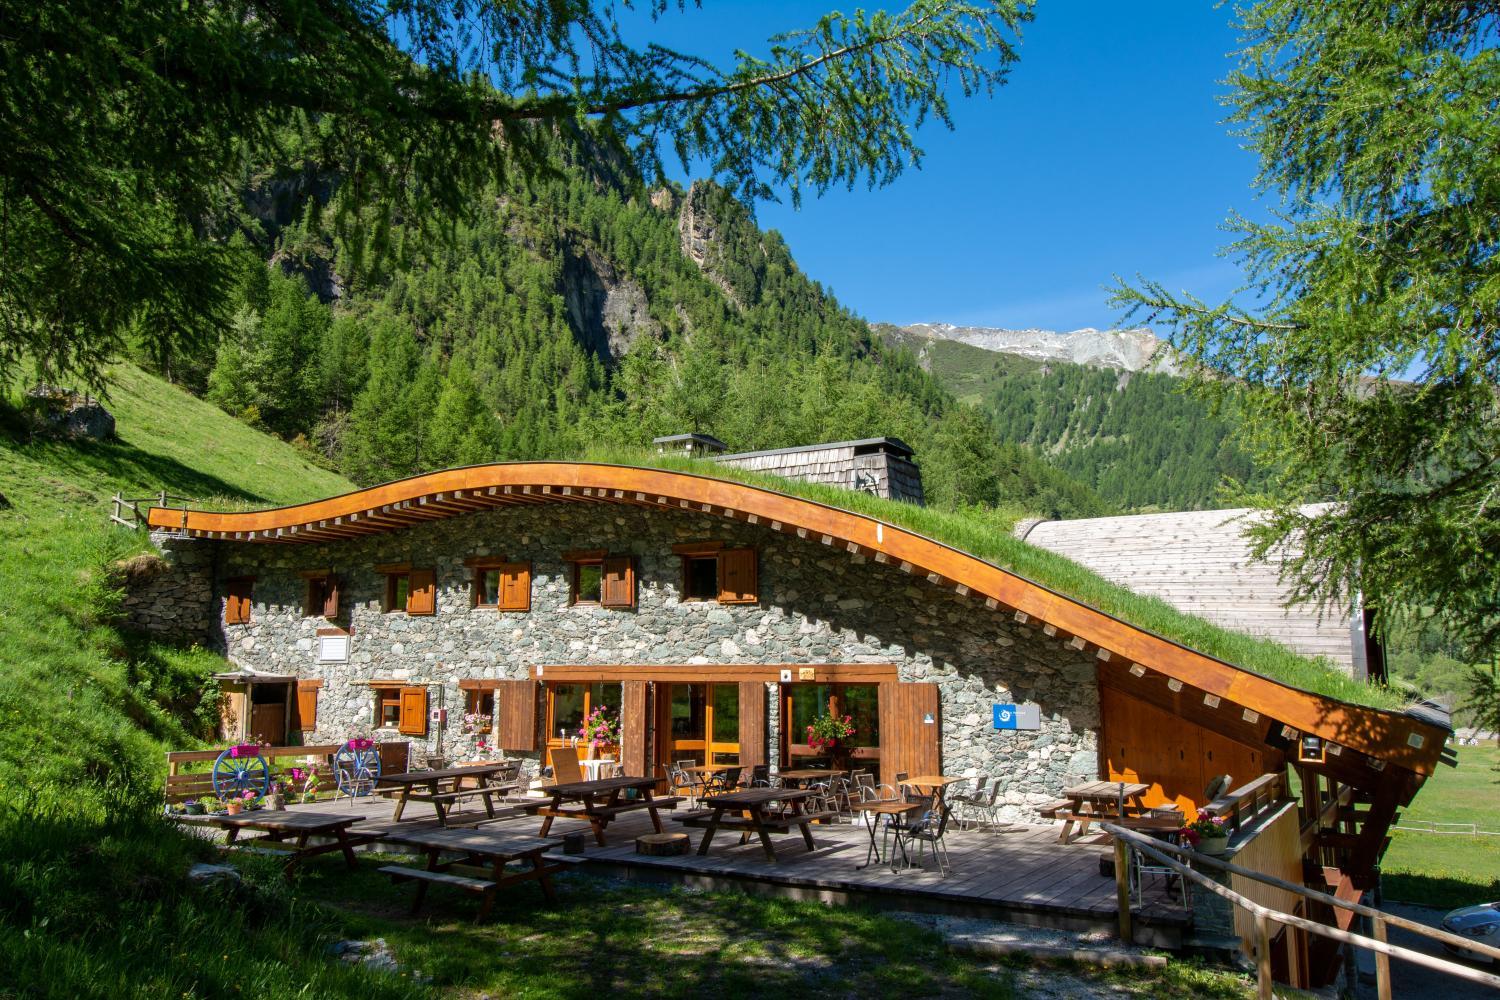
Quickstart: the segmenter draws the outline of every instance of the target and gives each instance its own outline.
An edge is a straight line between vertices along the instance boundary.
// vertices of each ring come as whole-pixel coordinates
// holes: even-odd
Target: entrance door
[[[249,738],[253,741],[278,746],[287,745],[288,701],[294,688],[286,682],[275,683],[258,683],[250,685]]]
[[[656,687],[661,718],[658,730],[662,735],[660,743],[665,753],[662,763],[691,760],[699,764],[739,764],[741,751],[740,736],[739,685],[734,683],[658,683]]]

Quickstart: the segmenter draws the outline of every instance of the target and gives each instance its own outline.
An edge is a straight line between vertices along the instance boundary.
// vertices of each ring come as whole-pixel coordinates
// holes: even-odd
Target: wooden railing
[[[1199,809],[1199,814],[1224,819],[1229,830],[1234,831],[1246,827],[1268,813],[1285,799],[1286,782],[1284,772],[1274,772],[1265,774],[1230,792],[1215,799]]]
[[[1115,838],[1115,862],[1121,936],[1128,942],[1132,939],[1129,880],[1129,851],[1135,851],[1172,870],[1181,877],[1245,910],[1254,919],[1258,998],[1273,1000],[1271,945],[1274,924],[1280,924],[1371,951],[1375,957],[1377,995],[1380,1000],[1391,1000],[1390,958],[1396,958],[1461,979],[1500,989],[1500,977],[1462,964],[1395,945],[1387,942],[1387,926],[1395,926],[1438,942],[1500,960],[1500,949],[1484,944],[1478,939],[1456,935],[1202,854],[1105,822],[1100,826]],[[1367,937],[1261,905],[1194,869],[1189,862],[1211,867],[1371,919],[1373,937]]]
[[[174,500],[183,505],[201,502],[195,498],[173,495],[163,490],[153,496],[136,498],[126,498],[116,493],[111,497],[112,509],[110,516],[111,521],[133,529],[140,528],[146,524],[146,513],[141,510],[140,504],[144,503],[165,508]]]

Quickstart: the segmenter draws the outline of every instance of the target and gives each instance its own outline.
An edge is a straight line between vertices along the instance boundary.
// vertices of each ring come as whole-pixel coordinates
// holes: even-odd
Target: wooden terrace
[[[702,833],[665,818],[668,831],[690,833],[693,850],[682,856],[660,857],[635,854],[635,837],[654,832],[650,818],[640,811],[619,816],[609,827],[606,845],[596,844],[588,822],[558,818],[549,833],[555,838],[575,832],[584,833],[582,854],[549,853],[549,859],[575,865],[581,870],[614,877],[818,900],[834,904],[854,903],[886,908],[983,916],[1031,925],[1116,932],[1118,911],[1115,879],[1100,873],[1100,859],[1113,856],[1106,836],[1097,833],[1060,846],[1057,825],[1007,825],[997,831],[948,829],[947,842],[952,872],[941,877],[934,868],[898,870],[879,864],[863,868],[870,839],[863,824],[825,823],[812,826],[816,849],[805,851],[797,829],[777,839],[777,860],[769,863],[758,839],[720,834],[706,856],[695,853]],[[439,827],[431,806],[410,802],[401,821],[394,820],[394,802],[379,796],[287,807],[291,810],[347,811],[366,817],[349,830],[366,843],[362,849],[398,854],[412,850],[398,839],[416,829]],[[1136,912],[1137,926],[1152,929],[1158,945],[1179,945],[1190,921],[1176,891],[1169,899],[1160,880],[1147,893]],[[478,824],[481,831],[535,837],[542,820],[515,812],[490,821],[478,806],[448,814],[449,827]]]

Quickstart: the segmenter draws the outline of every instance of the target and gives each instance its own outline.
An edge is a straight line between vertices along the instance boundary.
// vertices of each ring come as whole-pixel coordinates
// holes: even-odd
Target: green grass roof
[[[827,485],[800,481],[718,464],[711,460],[659,454],[642,449],[594,448],[577,457],[582,460],[649,467],[741,482],[875,518],[970,554],[1026,579],[1159,636],[1298,689],[1372,707],[1399,710],[1411,703],[1405,695],[1378,685],[1357,682],[1324,660],[1305,657],[1278,643],[1227,629],[1175,608],[1160,599],[1137,594],[1060,555],[1016,539],[1011,533],[1016,515],[982,509],[943,511]]]

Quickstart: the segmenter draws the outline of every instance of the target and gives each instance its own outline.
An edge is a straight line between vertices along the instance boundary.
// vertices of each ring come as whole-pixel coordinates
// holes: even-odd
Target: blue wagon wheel
[[[232,747],[224,750],[215,760],[211,775],[215,796],[221,799],[241,795],[248,790],[257,795],[269,794],[271,782],[270,768],[266,760],[259,754],[257,747],[252,754],[249,748]]]
[[[379,751],[373,746],[354,748],[351,741],[342,745],[334,754],[334,772],[339,792],[352,796],[368,795],[372,791],[381,772]]]

